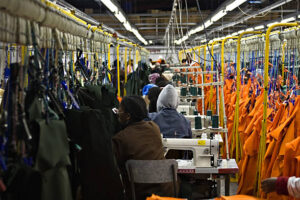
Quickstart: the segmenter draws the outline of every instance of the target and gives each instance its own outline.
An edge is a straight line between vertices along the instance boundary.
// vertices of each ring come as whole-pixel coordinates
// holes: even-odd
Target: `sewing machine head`
[[[162,138],[162,142],[165,149],[166,149],[166,153],[170,150],[189,150],[193,152],[193,160],[195,167],[217,167],[217,161],[219,157],[219,139],[213,139],[213,140],[205,138],[205,136],[203,136],[203,137],[199,139],[167,138]]]

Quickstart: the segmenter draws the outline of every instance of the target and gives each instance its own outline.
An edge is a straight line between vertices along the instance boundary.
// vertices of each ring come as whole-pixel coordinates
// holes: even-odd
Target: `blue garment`
[[[157,113],[149,113],[149,118],[153,121],[159,126],[160,130],[163,135],[164,138],[191,138],[192,136],[191,126],[191,122],[186,119],[182,114],[177,112],[176,109],[170,108],[164,108]]]
[[[148,95],[149,89],[153,88],[154,87],[158,87],[154,84],[148,84],[144,86],[142,90],[142,92],[143,96]]]

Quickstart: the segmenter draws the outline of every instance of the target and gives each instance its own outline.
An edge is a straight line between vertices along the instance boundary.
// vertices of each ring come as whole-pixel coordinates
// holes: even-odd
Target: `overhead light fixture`
[[[231,11],[238,7],[242,4],[248,0],[234,0],[233,2],[226,6],[226,11]]]
[[[236,33],[240,34],[243,33],[245,30],[241,30]]]
[[[101,0],[101,1],[110,11],[114,13],[119,11],[117,6],[110,0]]]
[[[260,25],[258,26],[257,26],[253,29],[257,30],[264,29],[264,25]]]
[[[254,31],[254,28],[249,28],[244,31]]]
[[[211,18],[211,21],[215,22],[222,18],[223,17],[227,14],[227,12],[223,10],[220,11]]]
[[[202,42],[200,43],[204,43],[208,40],[204,39],[200,41]]]
[[[298,18],[300,18],[300,15],[298,15]]]
[[[132,28],[129,22],[127,21],[123,24],[126,30],[132,32]]]
[[[125,17],[122,13],[123,12],[118,11],[120,12],[115,13],[115,17],[122,23],[126,22],[126,18]]]
[[[207,28],[213,24],[213,22],[209,20],[204,23],[204,27]]]
[[[296,19],[295,17],[290,17],[285,19],[284,18],[281,22],[281,23],[285,23],[293,21],[297,20]]]
[[[273,22],[267,25],[269,27],[280,22],[277,21],[275,22]]]
[[[139,34],[139,33],[137,29],[133,29],[131,26],[131,25],[126,19],[126,18],[122,12],[120,11],[119,10],[118,6],[114,4],[111,0],[94,0],[98,2],[100,1],[113,13],[118,20],[118,21],[122,23],[126,30],[132,32],[140,41],[146,45],[149,43]]]
[[[152,40],[149,40],[149,44],[152,44],[153,43]]]
[[[184,41],[188,39],[188,36],[186,34],[182,39],[182,41]]]
[[[235,32],[231,34],[233,35],[231,36],[236,36],[240,33],[237,32]]]

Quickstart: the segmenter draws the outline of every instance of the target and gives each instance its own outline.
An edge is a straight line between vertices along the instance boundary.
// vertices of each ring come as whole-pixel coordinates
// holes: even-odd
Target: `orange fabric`
[[[147,197],[146,200],[183,200],[185,199],[178,198],[166,197],[162,197],[152,194],[152,196],[151,197]]]
[[[242,195],[235,195],[233,196],[222,196],[218,198],[215,198],[215,200],[258,200],[260,199],[252,196]]]

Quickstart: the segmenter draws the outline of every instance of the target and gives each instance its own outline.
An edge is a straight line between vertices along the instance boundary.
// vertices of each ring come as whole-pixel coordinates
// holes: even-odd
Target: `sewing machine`
[[[162,138],[162,142],[165,149],[166,149],[166,153],[170,150],[189,150],[193,152],[193,163],[195,167],[218,167],[219,149],[220,138],[216,137],[213,139],[207,139],[207,137],[205,133],[203,133],[201,138],[197,139],[166,138]]]

